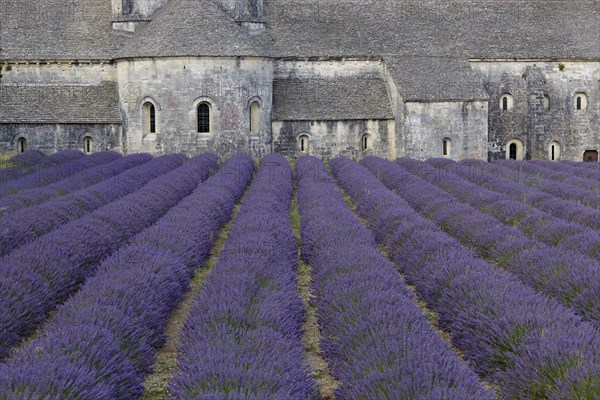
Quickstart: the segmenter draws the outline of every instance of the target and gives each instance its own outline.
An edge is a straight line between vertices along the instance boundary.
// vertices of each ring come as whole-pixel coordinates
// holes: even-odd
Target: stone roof
[[[600,2],[596,0],[410,0],[330,0],[278,0],[266,3],[273,55],[289,57],[330,56],[363,56],[372,55],[406,57],[497,58],[600,58]]]
[[[405,101],[454,101],[477,100],[487,100],[489,97],[480,79],[472,70],[467,60],[454,58],[432,57],[386,57],[385,63],[391,74],[400,94]]]
[[[74,1],[56,0],[38,0],[34,1],[14,0],[1,0],[0,5],[0,47],[2,51],[0,58],[16,60],[52,60],[56,59],[97,60],[109,60],[125,37],[113,33],[111,22],[111,2],[107,0],[78,0]]]
[[[369,119],[393,119],[393,114],[385,82],[380,78],[350,78],[318,79],[276,78],[273,84],[273,105],[272,116],[273,120],[346,120]]]
[[[174,56],[240,56],[269,55],[259,39],[248,34],[245,28],[239,25],[223,10],[210,0],[172,0],[158,12],[152,22],[138,32],[134,36],[114,57],[119,58],[139,57],[150,56],[155,57]]]
[[[117,99],[117,88],[114,82],[104,82],[97,86],[65,84],[0,84],[0,123],[65,123],[69,124],[84,123],[123,123]]]

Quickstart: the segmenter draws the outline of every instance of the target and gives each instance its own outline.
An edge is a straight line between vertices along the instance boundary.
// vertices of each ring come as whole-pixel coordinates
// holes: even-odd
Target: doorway
[[[583,161],[586,162],[598,162],[598,151],[596,150],[586,150],[583,155]]]

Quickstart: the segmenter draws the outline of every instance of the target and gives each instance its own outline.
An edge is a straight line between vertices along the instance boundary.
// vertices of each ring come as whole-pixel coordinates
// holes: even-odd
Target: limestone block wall
[[[397,155],[421,159],[436,157],[443,157],[443,139],[449,139],[448,158],[455,159],[487,159],[487,140],[488,106],[486,101],[464,102],[458,101],[456,102],[405,102],[405,111],[404,128],[402,142],[402,151]]]
[[[81,84],[97,85],[104,81],[116,81],[116,66],[108,62],[95,61],[91,62],[77,61],[61,61],[60,63],[56,62],[28,62],[10,63],[11,70],[3,73],[2,84]]]
[[[122,60],[117,62],[117,73],[119,81],[119,95],[124,121],[126,152],[149,152],[155,154],[178,152],[195,154],[205,151],[213,151],[226,156],[242,150],[258,156],[271,151],[271,122],[273,65],[271,60],[254,57],[175,57],[169,58]],[[211,133],[199,133],[197,127],[197,106],[202,101],[210,105],[211,117]],[[156,135],[144,136],[143,104],[147,102],[154,104],[156,112]],[[253,100],[260,103],[259,133],[250,133],[250,104]]]
[[[83,150],[83,141],[85,137],[91,137],[93,142],[92,147],[92,152],[108,150],[120,151],[122,138],[122,126],[118,124],[0,124],[0,151],[17,151],[17,140],[22,137],[26,140],[26,149],[38,149],[50,154],[64,149],[76,149]]]
[[[350,120],[328,121],[273,121],[273,133],[274,151],[289,156],[297,156],[303,154],[309,154],[324,158],[329,158],[337,156],[344,156],[358,159],[367,155],[375,155],[388,158],[394,158],[394,152],[395,120]],[[302,152],[300,141],[303,136],[307,138],[308,142]],[[367,136],[367,149],[363,150],[362,140]]]
[[[166,3],[170,0],[111,0],[113,19],[117,21],[122,20],[148,20],[152,15],[155,12]]]
[[[524,145],[524,156],[528,159],[548,159],[549,155],[548,148],[552,142],[560,143],[562,159],[581,161],[585,150],[600,150],[600,62],[596,61],[471,61],[472,69],[481,76],[485,87],[490,96],[489,109],[489,142],[488,155],[490,159],[506,158],[506,144],[513,139],[520,139]],[[514,106],[512,110],[501,110],[501,98],[504,93],[509,93],[513,96]],[[587,99],[587,110],[576,110],[575,97],[577,93],[584,93]],[[543,105],[544,95],[548,96],[549,108],[545,110]]]
[[[288,156],[302,155],[299,138],[305,134],[308,138],[308,153],[320,157],[346,156],[356,158],[369,154],[390,158],[396,157],[396,121],[392,119],[341,119],[337,118],[332,120],[276,120],[272,121],[273,131],[273,151],[282,153]],[[383,79],[387,82],[383,63],[376,59],[325,59],[321,60],[276,60],[274,73],[275,78],[304,80],[341,79],[355,78],[360,79]],[[362,138],[367,135],[368,140],[367,151],[363,150]]]

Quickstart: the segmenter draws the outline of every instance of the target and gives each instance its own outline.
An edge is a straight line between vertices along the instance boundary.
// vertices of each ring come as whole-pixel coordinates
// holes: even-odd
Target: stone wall
[[[305,134],[308,138],[308,148],[306,153],[324,158],[329,158],[337,156],[345,156],[357,159],[367,155],[375,155],[388,158],[394,158],[395,140],[395,120],[351,120],[329,121],[273,121],[273,135],[274,151],[289,156],[296,156],[302,154],[299,143],[299,137]],[[362,139],[367,134],[367,150],[363,150]]]
[[[404,126],[402,141],[402,149],[397,156],[405,156],[417,159],[424,159],[443,156],[443,139],[450,139],[449,158],[456,159],[472,158],[477,159],[486,159],[487,139],[487,126],[488,118],[486,101],[468,102],[455,101],[457,102],[406,102]]]
[[[273,66],[271,60],[251,57],[192,58],[188,57],[127,60],[118,62],[119,94],[125,126],[126,152],[149,152],[154,154],[180,152],[195,154],[206,151],[213,151],[225,157],[239,151],[246,151],[258,156],[271,151],[271,121]],[[149,139],[143,135],[143,105],[147,100],[156,105],[156,137]],[[198,133],[196,107],[199,102],[208,102],[211,108],[212,124],[211,133]],[[255,134],[250,132],[249,109],[250,102],[256,100],[260,105],[260,131]]]
[[[0,124],[0,151],[17,151],[17,141],[21,136],[27,140],[27,149],[37,149],[49,153],[67,149],[76,149],[83,150],[83,139],[88,136],[93,140],[92,152],[107,150],[121,151],[122,147],[122,127],[118,124]]]
[[[490,95],[489,110],[489,140],[488,155],[490,159],[506,158],[506,142],[517,138],[525,144],[525,159],[547,159],[550,143],[555,141],[561,144],[561,158],[581,162],[584,150],[600,150],[600,63],[589,61],[536,61],[532,62],[520,61],[472,61],[471,66],[481,77],[485,87]],[[574,99],[577,92],[586,93],[588,102],[586,111],[576,111]],[[514,97],[514,109],[507,111],[501,110],[500,97],[507,92]],[[549,96],[550,108],[544,111],[543,106],[543,94]]]

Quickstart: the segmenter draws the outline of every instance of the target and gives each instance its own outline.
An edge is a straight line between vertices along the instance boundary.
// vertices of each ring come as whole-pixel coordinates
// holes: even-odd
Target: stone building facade
[[[313,154],[321,157],[378,155],[389,158],[408,156],[420,159],[435,157],[490,159],[499,158],[597,160],[600,141],[600,0],[554,1],[442,1],[349,1],[275,0],[40,0],[36,3],[7,0],[0,5],[0,59],[9,66],[0,83],[0,150],[39,149],[50,152],[72,147],[92,151],[114,149],[126,153],[140,152],[161,153],[214,151],[225,156],[241,150],[258,156],[275,151],[291,156]]]

